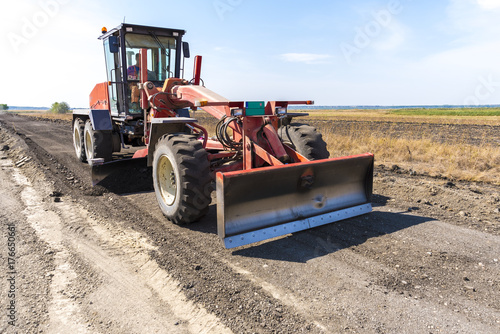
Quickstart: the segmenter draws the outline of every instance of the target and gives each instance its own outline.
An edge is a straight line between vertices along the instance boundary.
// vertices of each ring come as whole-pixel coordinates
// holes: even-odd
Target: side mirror
[[[184,42],[182,43],[183,53],[185,58],[190,58],[190,53],[189,44],[188,42]]]
[[[110,36],[108,40],[109,40],[109,44],[110,52],[113,53],[118,53],[119,51],[119,45],[117,36]]]

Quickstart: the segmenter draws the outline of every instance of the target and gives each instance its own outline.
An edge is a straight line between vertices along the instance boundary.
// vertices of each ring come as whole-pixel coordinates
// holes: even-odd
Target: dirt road
[[[215,206],[201,222],[185,227],[175,226],[164,219],[156,203],[148,168],[139,168],[133,180],[118,187],[90,187],[89,167],[78,162],[74,156],[69,123],[37,120],[0,113],[0,219],[1,223],[0,256],[2,262],[0,299],[2,306],[0,332],[15,333],[301,333],[499,333],[500,326],[500,186],[463,183],[409,174],[396,168],[377,168],[375,180],[374,213],[267,242],[234,250],[225,250],[216,235]],[[14,310],[7,310],[14,300]]]

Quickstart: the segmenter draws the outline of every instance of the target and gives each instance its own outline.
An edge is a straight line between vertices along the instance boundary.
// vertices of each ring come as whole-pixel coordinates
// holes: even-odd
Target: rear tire
[[[84,131],[84,144],[86,157],[90,165],[91,159],[102,158],[107,162],[112,160],[113,146],[112,139],[112,135],[111,131],[104,131],[94,130],[91,123],[90,119],[86,121]]]
[[[327,148],[327,146],[320,133],[312,126],[304,124],[294,123],[294,124],[283,126],[278,129],[278,134],[284,144],[285,143],[302,155],[311,160],[317,160],[329,158],[330,154]]]
[[[163,214],[171,221],[176,224],[187,224],[197,221],[208,212],[208,207],[211,203],[212,181],[210,174],[210,166],[206,152],[201,143],[195,136],[184,134],[169,134],[163,136],[156,144],[153,161],[153,181],[156,197]]]
[[[73,125],[73,142],[77,158],[82,162],[86,162],[87,160],[84,145],[84,132],[85,124],[82,119],[78,118],[76,118]]]

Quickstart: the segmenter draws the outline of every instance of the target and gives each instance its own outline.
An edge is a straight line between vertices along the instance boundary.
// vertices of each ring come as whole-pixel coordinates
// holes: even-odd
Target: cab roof
[[[101,40],[106,39],[110,36],[115,34],[117,31],[121,31],[121,33],[130,33],[145,34],[149,34],[152,32],[159,36],[170,36],[174,37],[183,36],[186,32],[185,30],[177,29],[165,28],[148,26],[123,23],[97,38]]]

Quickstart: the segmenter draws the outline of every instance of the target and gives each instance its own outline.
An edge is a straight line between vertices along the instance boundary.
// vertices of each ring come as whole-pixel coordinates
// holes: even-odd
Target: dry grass
[[[417,133],[411,133],[412,128],[408,128],[408,138],[399,138],[389,131],[382,135],[374,133],[367,122],[349,131],[349,135],[335,133],[326,125],[319,125],[318,129],[323,135],[332,156],[336,157],[366,152],[374,153],[378,165],[383,164],[387,166],[397,165],[403,168],[413,170],[419,173],[427,173],[435,176],[439,175],[459,180],[492,182],[491,183],[500,184],[500,147],[496,145],[481,143],[477,145],[471,145],[459,140],[454,143],[440,143],[426,138],[414,139],[407,139],[422,137]]]
[[[72,121],[72,113],[60,114],[49,113],[45,111],[29,111],[17,110],[14,112],[22,116],[40,117],[48,119],[56,119]]]
[[[333,118],[337,120],[353,120],[376,121],[391,121],[417,123],[462,124],[491,125],[500,125],[500,116],[443,116],[435,115],[429,116],[420,114],[412,115],[405,115],[393,113],[389,110],[366,110],[297,110],[297,112],[304,112],[309,113],[309,118],[316,119]]]

